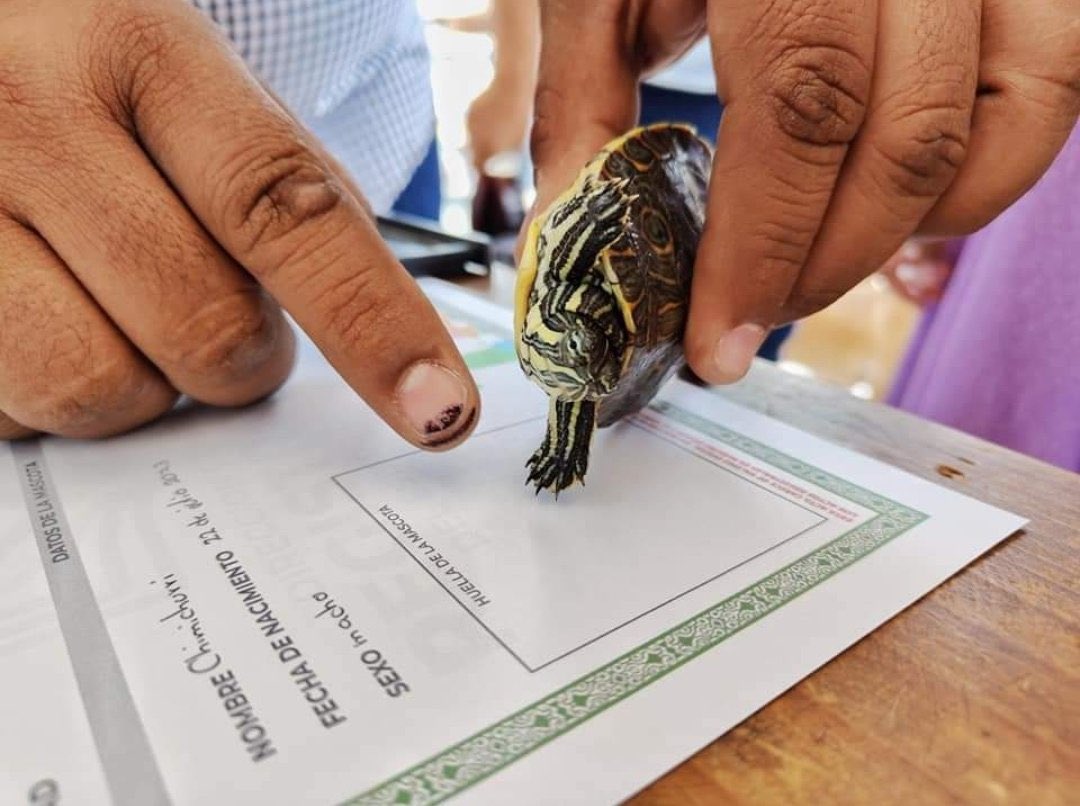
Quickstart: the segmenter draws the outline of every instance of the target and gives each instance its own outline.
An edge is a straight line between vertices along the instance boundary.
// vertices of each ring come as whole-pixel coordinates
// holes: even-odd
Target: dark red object
[[[521,161],[517,154],[497,155],[489,160],[480,174],[472,206],[472,226],[475,231],[494,236],[517,232],[524,220],[525,215],[519,179]]]

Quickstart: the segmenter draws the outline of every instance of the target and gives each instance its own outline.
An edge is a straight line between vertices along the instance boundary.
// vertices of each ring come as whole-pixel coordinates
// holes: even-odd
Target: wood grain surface
[[[951,803],[1080,804],[1080,476],[879,404],[859,400],[839,389],[793,376],[761,362],[742,383],[723,391],[731,400],[819,436],[1030,519],[1030,526],[990,552],[633,798],[634,806],[695,806],[699,804],[924,804]],[[513,277],[500,267],[490,279],[466,281],[465,286],[501,304],[508,304]]]

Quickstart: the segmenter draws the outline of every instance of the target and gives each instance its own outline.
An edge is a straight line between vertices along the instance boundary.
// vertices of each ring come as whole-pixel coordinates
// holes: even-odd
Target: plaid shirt
[[[430,145],[434,130],[428,56],[419,14],[412,0],[191,0],[224,30],[253,71],[268,84],[292,109],[353,174],[376,211],[385,212],[401,192]]]

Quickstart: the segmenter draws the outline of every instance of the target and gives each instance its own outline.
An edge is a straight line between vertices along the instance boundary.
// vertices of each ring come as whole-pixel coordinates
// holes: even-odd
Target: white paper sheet
[[[484,412],[476,436],[461,449],[436,456],[413,451],[381,424],[308,346],[294,380],[272,400],[243,412],[189,410],[129,436],[104,442],[40,441],[0,451],[0,803],[236,804],[429,803],[448,798],[477,803],[605,803],[627,796],[744,718],[1021,526],[1022,520],[727,402],[721,394],[673,381],[645,413],[597,436],[587,486],[550,499],[526,488],[524,462],[542,438],[546,401],[514,364],[508,314],[443,283],[428,283],[482,385]]]

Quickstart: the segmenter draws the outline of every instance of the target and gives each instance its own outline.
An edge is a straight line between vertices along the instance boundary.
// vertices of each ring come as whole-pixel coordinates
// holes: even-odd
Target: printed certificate
[[[484,408],[476,435],[457,451],[432,455],[411,449],[378,420],[307,344],[294,380],[272,399],[244,411],[179,410],[161,423],[103,443],[46,439],[0,447],[0,803],[282,804],[604,803],[628,796],[755,711],[1021,526],[1022,520],[733,404],[722,393],[673,380],[640,416],[597,433],[587,485],[551,498],[525,486],[525,462],[543,436],[546,399],[516,367],[508,313],[443,283],[424,285],[448,321],[480,384]]]

